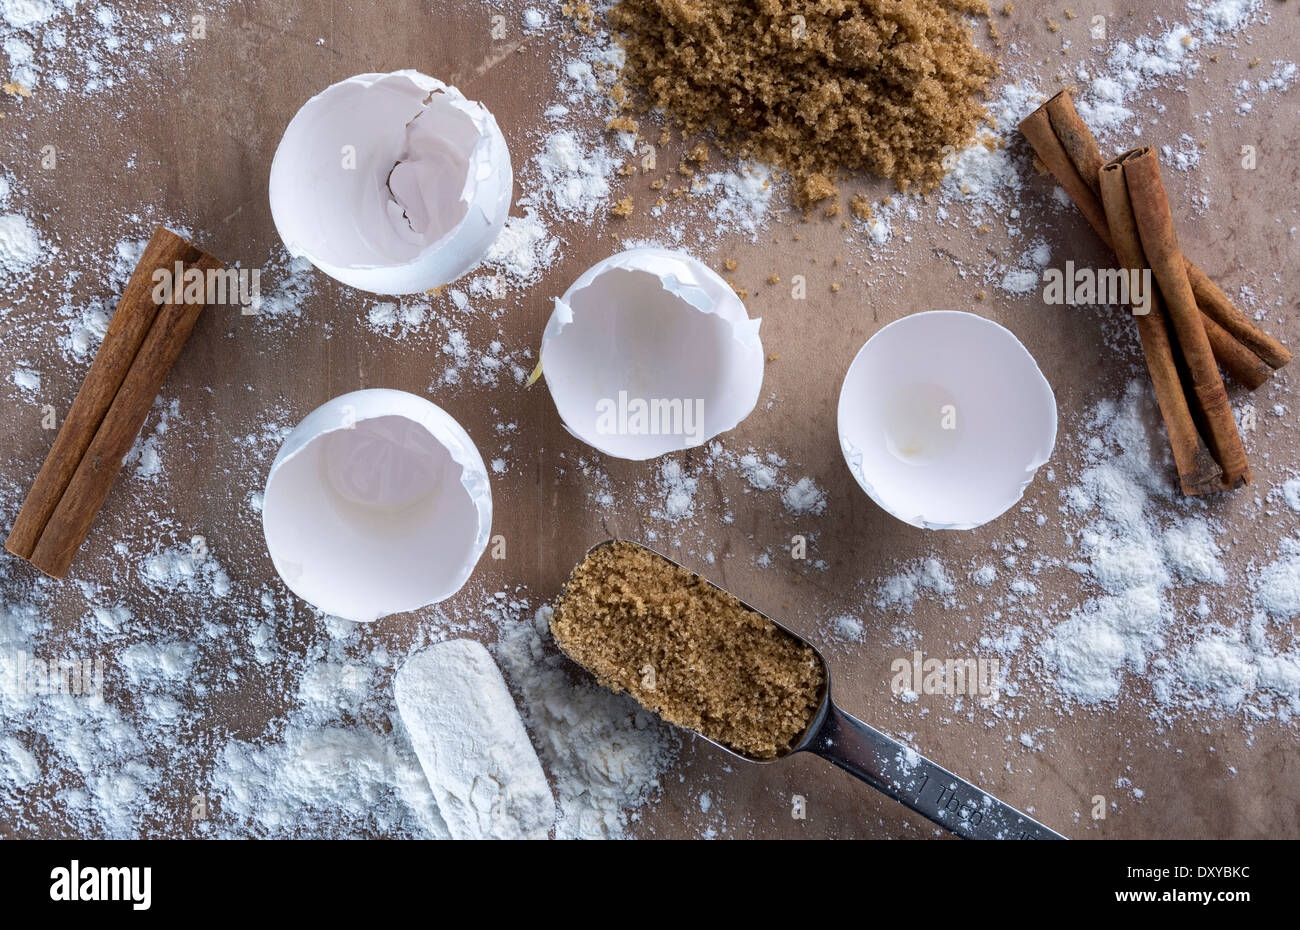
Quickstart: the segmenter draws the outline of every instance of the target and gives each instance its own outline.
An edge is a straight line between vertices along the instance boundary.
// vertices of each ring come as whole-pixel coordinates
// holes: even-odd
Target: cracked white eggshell
[[[272,162],[269,193],[274,223],[290,254],[304,256],[323,272],[350,286],[375,293],[393,295],[422,292],[451,282],[480,263],[503,228],[512,198],[512,171],[505,141],[491,113],[480,103],[469,101],[455,88],[415,70],[357,75],[334,84],[305,103],[289,123]]]
[[[838,431],[844,457],[857,482],[878,505],[905,523],[927,529],[971,529],[995,519],[1019,501],[1038,468],[1051,457],[1058,419],[1053,391],[1030,353],[1008,329],[977,315],[958,311],[931,311],[905,317],[882,328],[858,352],[844,380],[838,407]]]
[[[268,550],[279,575],[293,592],[326,613],[362,623],[436,603],[456,593],[468,579],[488,543],[493,509],[487,470],[469,435],[448,413],[426,399],[400,390],[368,389],[335,397],[309,414],[286,438],[270,469],[263,499],[263,526]]]
[[[751,319],[733,288],[711,269],[687,253],[654,248],[635,248],[602,260],[584,272],[556,303],[541,340],[540,367],[567,431],[607,455],[633,460],[643,460],[699,445],[737,426],[756,406],[763,378],[764,357],[759,334],[760,319]],[[703,421],[688,434],[637,434],[601,429],[600,402],[617,403],[622,391],[628,399],[703,401]]]

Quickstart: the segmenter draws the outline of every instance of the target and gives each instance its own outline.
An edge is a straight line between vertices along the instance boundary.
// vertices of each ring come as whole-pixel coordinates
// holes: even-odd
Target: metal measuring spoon
[[[829,667],[817,647],[761,611],[737,597],[743,607],[763,617],[814,652],[822,666],[824,685],[820,705],[807,728],[790,749],[775,759],[753,759],[695,731],[696,735],[739,760],[759,764],[774,762],[798,752],[812,752],[862,780],[954,834],[969,839],[1067,839],[1056,832],[840,709],[831,699]],[[586,555],[619,541],[639,547],[692,574],[723,593],[730,593],[660,552],[632,541],[611,539],[592,547]]]

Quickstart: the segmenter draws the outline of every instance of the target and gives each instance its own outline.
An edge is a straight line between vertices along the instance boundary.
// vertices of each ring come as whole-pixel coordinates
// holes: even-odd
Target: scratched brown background
[[[148,79],[107,97],[5,105],[0,155],[28,188],[22,207],[62,249],[59,264],[7,299],[29,313],[86,249],[101,252],[122,237],[121,218],[133,212],[187,221],[205,247],[228,260],[261,266],[277,242],[266,199],[269,163],[282,129],[303,100],[336,80],[362,71],[416,68],[449,81],[493,109],[518,164],[554,95],[557,42],[522,38],[515,15],[504,41],[490,39],[486,5],[290,2],[245,2],[209,19],[207,41],[188,46],[183,68],[163,48]],[[881,326],[911,311],[973,307],[1013,329],[1035,355],[1056,392],[1062,427],[1053,465],[1068,478],[1083,414],[1135,374],[1135,356],[1115,357],[1095,312],[1046,308],[1035,298],[974,300],[987,283],[962,277],[949,255],[971,265],[1018,256],[1025,246],[970,227],[938,227],[928,213],[919,222],[896,221],[896,257],[873,263],[841,245],[838,226],[783,218],[759,243],[705,236],[698,249],[706,260],[737,259],[751,314],[763,317],[764,348],[780,356],[766,371],[763,404],[726,442],[780,452],[829,492],[827,513],[801,521],[768,507],[746,507],[739,482],[703,479],[695,525],[719,559],[713,579],[813,636],[819,619],[858,609],[874,578],[932,551],[956,568],[990,558],[992,543],[1019,536],[1047,555],[1068,558],[1060,531],[1016,511],[977,532],[936,536],[904,526],[870,504],[843,466],[834,434],[839,384],[855,351]],[[907,651],[888,642],[891,619],[868,611],[865,645],[824,644],[842,706],[889,732],[907,734],[920,751],[1072,837],[1300,837],[1300,792],[1295,727],[1207,717],[1161,726],[1134,702],[1066,714],[1029,696],[1030,714],[1013,724],[953,712],[950,699],[926,698],[908,706],[889,696],[890,662]],[[367,386],[426,392],[438,359],[370,332],[360,318],[373,300],[319,276],[304,312],[329,326],[304,325],[277,336],[234,315],[206,314],[167,384],[167,397],[179,397],[184,423],[164,447],[169,473],[150,495],[182,525],[207,534],[241,584],[274,579],[259,533],[249,535],[244,497],[262,478],[228,468],[227,446],[277,405],[300,417],[329,397]],[[1146,138],[1172,142],[1182,131],[1210,141],[1197,171],[1169,181],[1174,201],[1205,187],[1212,210],[1176,215],[1183,242],[1230,292],[1247,282],[1272,306],[1267,327],[1292,345],[1299,334],[1296,237],[1300,143],[1297,90],[1243,118],[1231,115],[1230,86],[1248,75],[1247,60],[1294,57],[1300,35],[1300,4],[1270,3],[1272,24],[1251,29],[1248,45],[1211,63],[1183,89],[1154,92],[1167,110]],[[471,607],[485,592],[520,584],[535,598],[550,597],[588,544],[613,535],[640,537],[641,513],[596,511],[570,464],[587,449],[566,435],[542,386],[526,391],[507,381],[498,389],[466,388],[436,399],[493,455],[488,432],[504,408],[521,425],[511,458],[528,464],[494,480],[495,526],[510,542],[510,559],[484,562],[457,602]],[[770,837],[917,837],[934,830],[899,806],[810,756],[741,770],[706,746],[688,747],[634,836],[694,836],[722,821],[730,834]],[[564,228],[565,254],[502,323],[522,342],[539,338],[553,296],[627,236],[655,236],[656,224],[642,208],[627,224]],[[1071,22],[1054,3],[1020,2],[998,28],[1019,47],[1007,60],[1049,94],[1071,59],[1060,51],[1063,34],[1083,44],[1088,10]],[[1272,518],[1261,533],[1251,491],[1212,502],[1231,566],[1272,557],[1276,536],[1296,530],[1294,514]],[[6,478],[29,483],[49,443],[36,415],[9,383],[0,432]],[[148,538],[131,496],[112,494],[75,571],[85,579],[107,571],[113,540]],[[195,713],[254,739],[277,709],[250,676]],[[1291,415],[1249,438],[1259,497],[1300,462],[1300,439]],[[977,634],[963,612],[922,600],[910,619],[927,655],[952,655]],[[42,400],[66,407],[82,377],[52,347],[46,357],[0,345],[0,371],[9,372],[22,356],[43,372]],[[1100,262],[1104,257],[1079,218],[1058,210],[1037,225],[1059,261]],[[796,532],[813,533],[825,573],[781,561],[760,570],[752,558],[765,548],[780,550]],[[1157,34],[1156,14],[1180,20],[1177,4],[1156,3],[1112,19],[1113,34]],[[1090,595],[1080,577],[1061,567],[1036,579],[1066,611]],[[814,299],[796,306],[783,289],[760,286],[770,272],[807,275]],[[399,615],[364,632],[372,642],[405,642],[421,617]],[[1300,407],[1289,372],[1261,392],[1257,405]],[[131,595],[162,633],[185,605]],[[85,603],[71,591],[54,599],[52,624],[74,629]],[[1025,497],[1033,512],[1056,515],[1058,488],[1039,479]],[[616,489],[648,477],[648,466],[604,460]],[[465,321],[472,346],[494,339],[498,323],[481,314]],[[189,830],[180,804],[158,812],[159,830],[183,835]],[[40,145],[50,140],[63,154],[61,171],[37,171]],[[1045,728],[1042,751],[1025,752],[1007,736]],[[709,503],[737,499],[734,526],[709,517]],[[1259,147],[1261,168],[1241,171],[1235,154],[1242,143]],[[1191,116],[1224,105],[1226,118],[1208,135]],[[1103,822],[1086,816],[1096,793],[1119,803]],[[806,822],[788,817],[792,792],[810,798]],[[1123,776],[1146,791],[1141,802],[1114,786]],[[714,810],[703,818],[696,799],[710,790]],[[635,183],[629,189],[646,208],[654,195]]]

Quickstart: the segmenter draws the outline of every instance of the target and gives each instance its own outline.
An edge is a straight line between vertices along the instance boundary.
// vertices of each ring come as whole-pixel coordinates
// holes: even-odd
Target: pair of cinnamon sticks
[[[1191,495],[1237,487],[1250,482],[1250,470],[1218,367],[1252,391],[1290,361],[1291,353],[1277,340],[1260,330],[1179,248],[1155,152],[1149,147],[1135,148],[1106,163],[1095,140],[1075,109],[1068,89],[1050,99],[1021,123],[1020,128],[1040,159],[1126,270],[1151,269],[1158,290],[1149,313],[1136,316],[1140,339],[1184,492]]]
[[[126,287],[95,358],[6,540],[5,548],[54,578],[64,577],[120,471],[122,461],[131,448],[166,377],[180,353],[205,304],[185,301],[179,282],[167,289],[171,302],[155,302],[155,272],[198,269],[203,275],[223,268],[221,261],[160,226],[151,238]]]

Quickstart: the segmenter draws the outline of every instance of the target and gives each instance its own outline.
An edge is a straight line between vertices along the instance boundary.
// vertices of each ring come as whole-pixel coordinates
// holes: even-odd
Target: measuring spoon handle
[[[997,799],[907,747],[841,710],[831,701],[822,726],[806,748],[864,781],[951,832],[968,839],[1066,839],[1059,834]]]

